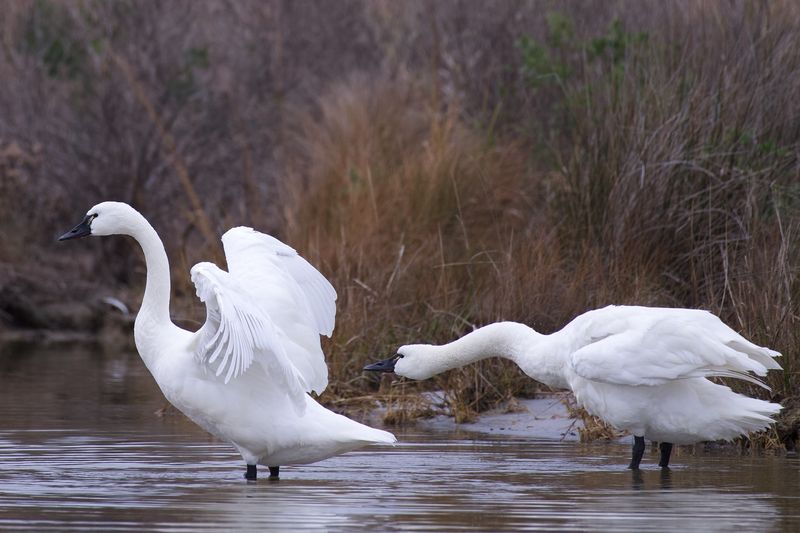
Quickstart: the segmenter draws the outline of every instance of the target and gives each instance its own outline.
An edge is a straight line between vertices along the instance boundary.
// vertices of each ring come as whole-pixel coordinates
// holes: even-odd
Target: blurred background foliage
[[[0,328],[98,328],[96,298],[110,294],[137,309],[144,277],[141,257],[121,238],[63,247],[52,242],[96,202],[112,198],[133,204],[156,226],[172,259],[176,319],[190,328],[204,317],[188,279],[188,268],[200,259],[222,259],[218,236],[232,225],[251,225],[289,242],[331,279],[339,294],[337,330],[326,346],[332,375],[329,402],[379,393],[400,398],[416,385],[395,386],[361,375],[360,366],[409,342],[446,342],[480,325],[501,319],[522,321],[547,334],[585,310],[613,303],[707,308],[754,341],[782,351],[785,371],[770,378],[781,398],[797,394],[800,344],[799,271],[800,189],[798,154],[800,134],[800,4],[788,0],[731,2],[452,0],[95,1],[7,0],[0,7],[0,216]],[[535,386],[511,365],[493,359],[437,379],[459,420],[512,395],[534,392]]]

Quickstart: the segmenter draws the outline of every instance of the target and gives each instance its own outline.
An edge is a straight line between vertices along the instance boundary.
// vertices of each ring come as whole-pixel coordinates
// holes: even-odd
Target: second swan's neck
[[[440,346],[441,352],[440,356],[455,363],[459,366],[490,357],[502,357],[517,362],[518,356],[525,341],[538,334],[526,325],[514,322],[498,322],[481,327],[450,343]]]
[[[442,345],[411,345],[403,348],[397,352],[402,355],[404,350],[420,352],[421,357],[414,359],[419,363],[402,375],[416,379],[422,379],[490,357],[503,357],[518,363],[523,347],[534,338],[541,336],[526,325],[513,322],[498,322],[477,329],[452,342]]]
[[[480,328],[452,342],[442,345],[410,345],[401,348],[398,353],[404,357],[396,362],[395,371],[401,375],[414,379],[425,379],[445,371],[463,366],[490,357],[500,357],[512,360],[530,377],[554,388],[568,388],[564,374],[564,350],[559,335],[542,335],[526,325],[514,322],[498,322]],[[406,353],[411,356],[404,363]]]

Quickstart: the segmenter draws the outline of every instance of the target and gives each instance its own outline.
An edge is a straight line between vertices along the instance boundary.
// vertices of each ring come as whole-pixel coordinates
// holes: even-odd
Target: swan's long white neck
[[[147,272],[146,285],[141,308],[137,317],[137,321],[142,318],[160,325],[171,324],[169,309],[170,294],[171,290],[169,264],[165,249],[155,230],[141,215],[131,235],[140,245],[144,253]]]
[[[164,245],[155,230],[141,214],[131,208],[118,222],[120,226],[117,232],[133,237],[140,245],[145,256],[146,268],[146,285],[141,307],[135,321],[134,334],[136,345],[141,357],[152,373],[155,371],[155,364],[164,354],[162,339],[172,337],[165,330],[179,329],[170,320],[169,306],[171,286],[169,264]]]
[[[416,379],[422,379],[490,357],[502,357],[517,362],[525,340],[539,335],[526,325],[513,322],[501,322],[488,325],[475,330],[452,342],[442,345],[409,345],[400,348],[397,353],[404,356],[396,362],[395,373]]]
[[[502,357],[517,362],[524,340],[535,334],[528,326],[514,322],[499,322],[482,327],[450,343],[438,347],[440,361],[447,363],[448,369],[458,367],[490,357]]]
[[[512,360],[529,376],[552,387],[559,388],[567,388],[563,372],[563,363],[561,351],[554,342],[554,336],[542,335],[526,325],[514,322],[498,322],[480,328],[450,343],[438,346],[432,345],[409,345],[400,348],[397,353],[404,356],[395,363],[395,372],[400,375],[414,379],[426,379],[434,375],[490,357],[500,357]]]

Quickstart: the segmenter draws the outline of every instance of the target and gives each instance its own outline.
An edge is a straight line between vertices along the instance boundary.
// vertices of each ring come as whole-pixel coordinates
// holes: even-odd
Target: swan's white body
[[[373,443],[393,443],[396,439],[391,433],[371,428],[325,409],[306,392],[322,392],[327,385],[327,367],[320,344],[320,334],[331,335],[334,323],[336,293],[326,279],[291,248],[267,235],[242,227],[229,230],[222,238],[230,272],[226,272],[209,263],[196,264],[191,273],[199,296],[206,303],[208,315],[205,325],[195,333],[174,326],[169,316],[170,276],[166,252],[154,229],[136,210],[124,203],[102,202],[88,211],[84,234],[99,235],[122,234],[131,236],[142,246],[147,266],[146,290],[134,327],[136,348],[167,399],[202,428],[220,438],[231,442],[249,465],[274,466],[311,463]]]
[[[414,379],[425,379],[441,372],[492,356],[506,357],[515,362],[531,378],[553,387],[572,390],[578,403],[589,412],[617,428],[656,441],[685,444],[708,440],[730,440],[740,435],[766,428],[782,406],[736,393],[728,387],[711,382],[706,377],[717,376],[734,377],[764,385],[750,374],[765,376],[768,370],[782,368],[772,359],[780,353],[753,344],[731,329],[711,313],[699,310],[621,306],[610,306],[580,315],[558,332],[545,336],[522,324],[511,322],[495,323],[476,330],[447,345],[407,345],[399,349],[393,372]]]

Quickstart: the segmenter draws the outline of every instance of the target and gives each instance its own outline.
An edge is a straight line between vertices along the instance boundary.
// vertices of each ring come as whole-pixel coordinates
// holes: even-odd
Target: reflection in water
[[[498,439],[480,435],[398,433],[401,443],[395,447],[374,447],[303,467],[286,467],[279,482],[246,483],[241,477],[240,458],[228,444],[217,442],[178,416],[155,417],[164,400],[134,354],[111,354],[38,350],[29,354],[0,355],[0,529],[36,531],[135,530],[194,531],[213,530],[382,531],[682,530],[725,531],[733,530],[790,531],[800,530],[800,468],[795,458],[677,455],[673,470],[647,469],[636,473],[620,468],[629,455],[628,445],[586,445],[543,440]]]
[[[661,469],[659,472],[659,488],[662,490],[668,490],[672,488],[672,470],[668,469]],[[640,490],[645,488],[644,478],[642,470],[631,470],[632,482],[632,488],[635,490]]]

